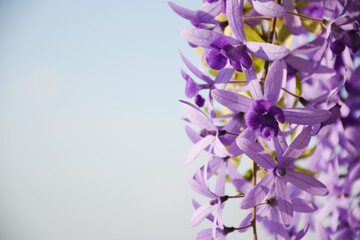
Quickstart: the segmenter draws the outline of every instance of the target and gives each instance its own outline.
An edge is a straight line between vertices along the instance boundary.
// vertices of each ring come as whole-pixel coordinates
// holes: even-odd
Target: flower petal
[[[330,111],[318,109],[297,108],[282,108],[283,112],[285,116],[285,120],[288,122],[297,124],[308,125],[319,123],[328,119],[331,115]]]
[[[219,157],[223,158],[228,156],[228,152],[224,145],[221,142],[218,137],[215,138],[214,147],[214,154],[218,157]]]
[[[225,89],[228,83],[233,75],[234,71],[235,71],[234,68],[230,67],[226,67],[219,71],[216,77],[214,82],[215,88],[220,89]]]
[[[217,206],[217,204],[210,205],[212,204],[208,203],[203,205],[197,209],[196,210],[193,214],[191,220],[191,222],[192,226],[196,226],[202,222]]]
[[[226,13],[227,11],[227,17],[229,24],[230,28],[231,28],[233,36],[237,39],[245,43],[246,39],[243,27],[243,10],[244,0],[229,0],[227,3],[227,8]]]
[[[266,150],[258,143],[251,142],[248,140],[244,138],[237,138],[236,141],[239,148],[241,150],[250,158],[258,164],[265,168],[266,169],[270,169],[274,168],[275,164],[274,160]]]
[[[228,174],[233,184],[240,192],[245,193],[249,192],[250,191],[252,186],[250,182],[244,179],[240,173],[238,172],[234,166],[231,161],[227,161],[227,164]]]
[[[291,201],[293,206],[293,210],[297,212],[308,213],[310,213],[315,211],[319,208],[312,202],[304,199],[296,198],[292,198]]]
[[[186,165],[190,164],[191,162],[195,160],[198,155],[208,146],[214,141],[215,137],[211,135],[209,135],[203,138],[195,144],[193,146],[189,151],[186,157],[185,164]]]
[[[282,167],[288,167],[289,165],[293,166],[293,162],[302,154],[307,147],[310,141],[312,135],[311,128],[309,125],[308,127],[304,128],[300,134],[296,137],[290,145],[285,151],[281,159],[280,161],[279,159],[278,165]]]
[[[326,186],[322,183],[313,177],[303,173],[287,169],[286,175],[283,176],[284,179],[301,189],[311,194],[320,196],[324,196],[328,194],[329,192]]]
[[[213,131],[217,131],[217,129],[209,118],[198,108],[192,104],[185,101],[181,101],[183,104],[184,113],[191,123],[195,124],[196,125],[201,128],[205,128],[205,129]]]
[[[289,53],[289,50],[285,47],[277,45],[267,43],[255,42],[247,42],[246,44],[248,52],[249,52],[253,55],[267,61],[273,61],[285,58]]]
[[[168,3],[172,10],[182,17],[189,20],[194,22],[198,22],[199,20],[199,18],[197,16],[197,12],[188,9],[175,4],[175,3],[169,1]]]
[[[276,106],[277,102],[278,102],[279,96],[283,81],[284,81],[284,74],[286,78],[286,66],[285,61],[282,60],[278,60],[273,62],[270,66],[268,73],[266,77],[264,88],[264,97],[271,105]]]
[[[281,217],[285,226],[287,227],[292,223],[293,215],[293,209],[290,197],[289,196],[286,189],[286,183],[279,178],[277,176],[275,179],[275,184],[278,195],[278,205]]]
[[[215,19],[215,17],[221,13],[221,4],[213,4],[206,2],[205,1],[197,13],[197,17],[199,18],[200,22],[205,23],[212,23],[216,24],[217,22]]]
[[[269,188],[271,188],[271,184],[274,180],[274,176],[271,172],[270,174],[266,174],[264,178],[253,188],[252,188],[250,192],[245,195],[240,204],[240,208],[242,209],[246,209],[251,208],[255,206],[265,199],[265,198],[269,191]]]
[[[193,74],[202,80],[209,84],[211,84],[213,83],[212,79],[208,76],[206,75],[193,65],[188,59],[184,57],[184,55],[180,52],[181,57],[185,64]]]
[[[217,196],[214,193],[210,192],[208,188],[207,187],[200,184],[192,178],[187,174],[185,174],[185,177],[191,188],[196,192],[204,196],[211,198],[215,198]]]
[[[225,35],[210,30],[202,29],[186,29],[181,32],[182,37],[187,41],[191,43],[200,47],[209,48],[211,48],[210,45],[213,41],[214,40],[219,37],[225,36]],[[240,41],[230,37],[227,37],[229,41],[229,44],[234,45],[241,44],[241,42]]]
[[[257,12],[265,16],[272,17],[281,17],[285,16],[286,12],[285,8],[280,5],[276,3],[272,0],[253,0],[253,6],[256,12]]]
[[[302,31],[302,23],[300,17],[293,14],[286,13],[284,17],[284,21],[286,26],[290,33],[291,33],[294,35],[300,35]],[[291,0],[284,0],[283,5],[286,10],[292,12],[296,14],[297,12]]]
[[[226,175],[227,165],[225,161],[220,168],[218,172],[218,174],[216,182],[215,190],[215,194],[219,196],[223,196],[225,193],[225,183]]]
[[[192,203],[195,209],[197,209],[201,206],[196,200],[192,199]],[[214,215],[210,214],[206,217],[209,221],[213,222],[214,220]]]
[[[216,89],[215,89],[211,91],[211,93],[212,97],[221,104],[236,112],[247,112],[250,108],[252,101],[251,99],[242,95],[232,92],[224,90]]]
[[[208,64],[212,69],[219,70],[223,69],[226,65],[228,61],[228,58],[221,53],[220,50],[216,49],[212,49],[207,55],[206,57],[206,61]]]
[[[263,99],[264,98],[262,90],[258,79],[254,69],[252,68],[250,69],[245,69],[246,79],[248,84],[249,90],[252,96],[255,100]]]

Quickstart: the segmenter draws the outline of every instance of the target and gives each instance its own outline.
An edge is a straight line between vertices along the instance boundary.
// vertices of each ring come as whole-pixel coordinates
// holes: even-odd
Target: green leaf
[[[251,181],[253,176],[253,172],[252,169],[250,169],[243,175],[244,179],[245,179],[249,181]]]
[[[262,59],[256,57],[252,55],[251,54],[253,62],[253,67],[256,73],[259,73],[263,68],[264,70],[264,67],[265,61]]]
[[[295,137],[297,131],[297,127],[291,134],[290,137],[291,135],[291,141],[293,141]]]
[[[284,23],[284,22],[283,18],[277,18],[276,29],[278,34],[277,35],[279,39],[279,45],[282,45],[291,35],[291,34],[288,30]]]
[[[319,34],[321,33],[323,29],[321,24],[317,22],[312,21],[312,20],[305,19],[301,19],[302,23],[302,24],[306,30],[310,32],[315,34]]]
[[[316,173],[311,171],[307,169],[296,166],[294,168],[295,171],[298,171],[314,177],[316,174]]]
[[[253,28],[249,26],[244,24],[243,26],[245,34],[247,41],[252,42],[260,42],[264,43],[265,42],[260,36],[257,31]]]
[[[303,152],[303,154],[296,160],[300,160],[308,157],[312,155],[316,149],[316,144],[314,147]]]

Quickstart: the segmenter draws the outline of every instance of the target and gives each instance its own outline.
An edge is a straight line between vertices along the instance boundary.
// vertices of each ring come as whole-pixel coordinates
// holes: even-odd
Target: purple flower
[[[240,207],[244,209],[250,208],[255,206],[264,200],[269,191],[275,187],[277,195],[278,204],[282,219],[285,225],[290,225],[293,213],[293,207],[291,203],[291,200],[286,190],[286,183],[289,182],[306,192],[315,195],[324,196],[328,194],[326,186],[314,178],[301,172],[294,171],[294,160],[300,156],[307,146],[311,137],[311,127],[306,127],[294,140],[288,148],[284,139],[281,140],[281,144],[274,144],[277,148],[281,147],[276,151],[278,162],[276,163],[260,144],[250,142],[246,139],[240,138],[237,139],[238,146],[244,153],[268,172],[264,178],[247,194],[245,196],[241,203]]]
[[[221,229],[225,229],[224,228],[221,218],[221,213],[224,202],[228,200],[228,196],[224,195],[225,191],[224,185],[226,174],[226,164],[220,168],[219,172],[219,176],[217,180],[217,188],[215,189],[215,193],[210,190],[207,183],[204,179],[204,173],[199,168],[192,179],[186,175],[187,180],[190,185],[193,189],[195,191],[202,195],[211,199],[210,201],[201,206],[197,207],[192,217],[191,222],[192,226],[196,226],[202,222],[206,218],[210,215],[212,211],[216,210],[216,214],[214,218],[210,218],[213,222],[213,231],[215,234],[215,229],[217,224]]]
[[[219,36],[211,42],[209,46],[213,48],[206,57],[207,62],[211,68],[218,70],[224,68],[229,59],[231,65],[238,71],[242,72],[242,67],[248,69],[252,67],[252,60],[246,50],[246,46],[241,44],[234,46],[230,45],[227,37],[223,36]]]
[[[248,127],[253,131],[260,128],[261,136],[266,139],[270,139],[273,137],[278,135],[279,130],[277,120],[281,123],[285,123],[285,119],[283,111],[279,108],[275,106],[270,106],[269,102],[263,99],[259,100],[252,101],[251,109],[245,116],[245,120]]]
[[[262,91],[256,76],[252,69],[247,72],[248,79],[250,79],[249,83],[250,91],[255,100],[236,93],[224,90],[216,89],[211,92],[214,99],[223,105],[235,112],[244,112],[246,113],[245,117],[247,125],[252,131],[259,130],[262,137],[266,139],[270,139],[275,136],[277,136],[278,130],[278,122],[283,123],[286,121],[297,124],[308,125],[319,123],[326,120],[331,116],[330,112],[323,110],[304,108],[306,109],[294,108],[280,108],[276,107],[279,97],[283,79],[286,74],[282,74],[287,71],[283,60],[277,60],[271,65],[264,84],[264,94]]]

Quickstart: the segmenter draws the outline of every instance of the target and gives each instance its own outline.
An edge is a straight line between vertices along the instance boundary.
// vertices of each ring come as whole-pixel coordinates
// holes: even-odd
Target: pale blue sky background
[[[196,56],[180,35],[180,31],[191,25],[171,11],[166,1],[134,1],[112,0],[92,1],[72,0],[20,1],[10,0],[0,2],[0,217],[0,240],[48,240],[179,239],[195,239],[196,233],[210,223],[204,224],[197,228],[192,228],[189,223],[192,214],[191,197],[196,197],[200,202],[205,200],[193,193],[184,178],[184,172],[192,173],[196,166],[184,167],[184,156],[191,145],[184,132],[181,106],[177,99],[184,99],[184,81],[180,78],[181,59],[178,53],[179,48],[196,64]],[[195,9],[200,6],[200,1],[178,0],[177,4]],[[237,201],[233,208],[226,215],[238,215]],[[240,236],[235,233],[234,240]]]

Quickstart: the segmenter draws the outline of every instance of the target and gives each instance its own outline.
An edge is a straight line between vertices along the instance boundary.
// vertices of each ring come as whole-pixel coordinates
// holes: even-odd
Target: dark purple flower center
[[[224,36],[219,36],[211,42],[210,46],[212,49],[205,58],[210,67],[216,70],[220,70],[225,67],[229,59],[231,65],[238,71],[242,71],[242,67],[249,69],[252,67],[252,60],[247,51],[245,45],[238,45],[234,46],[230,44],[228,38]]]
[[[216,135],[216,131],[210,131],[206,129],[201,129],[199,133],[200,138],[201,137],[205,137],[209,135],[215,136]]]
[[[203,107],[205,103],[205,99],[200,95],[198,93],[195,97],[195,102],[197,106],[201,108],[202,107]]]
[[[252,104],[251,109],[245,116],[245,120],[247,125],[251,130],[255,131],[255,130],[260,128],[261,136],[266,139],[270,139],[273,137],[278,135],[278,129],[279,131],[278,122],[285,123],[285,117],[282,110],[275,106],[271,106],[266,100],[262,99],[260,100],[255,100]]]
[[[286,169],[281,167],[277,168],[274,169],[274,173],[276,176],[283,177],[286,173]]]
[[[271,206],[274,206],[276,201],[276,199],[274,198],[270,198],[266,200],[266,203]]]

